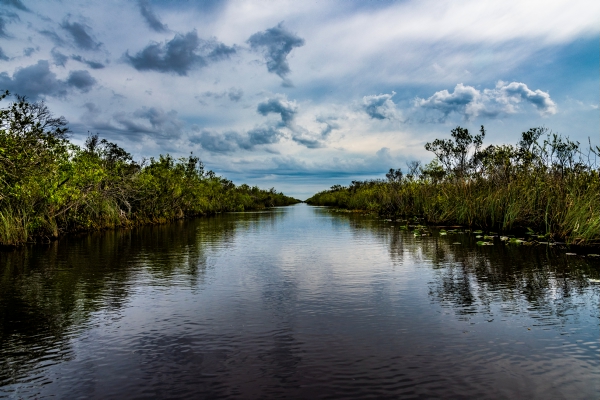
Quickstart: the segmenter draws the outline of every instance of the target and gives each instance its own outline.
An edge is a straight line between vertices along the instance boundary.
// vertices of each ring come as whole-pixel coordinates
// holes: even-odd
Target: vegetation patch
[[[423,167],[420,162],[408,163],[408,173],[404,174],[401,169],[390,169],[385,180],[354,181],[348,186],[336,185],[309,198],[306,202],[312,205],[328,205],[340,208],[367,210],[392,219],[415,217],[427,224],[444,225],[456,224],[470,228],[485,242],[497,232],[513,232],[529,239],[514,239],[505,235],[500,239],[506,243],[524,245],[542,241],[552,245],[563,244],[600,245],[600,181],[598,164],[600,147],[590,145],[586,150],[580,144],[542,128],[534,128],[522,133],[522,139],[515,145],[491,145],[484,148],[483,141],[486,133],[483,126],[478,134],[473,135],[466,129],[458,127],[451,131],[451,139],[438,139],[425,145],[426,149],[434,153],[435,159]],[[448,229],[446,235],[453,234]]]
[[[139,163],[134,161],[129,153],[117,145],[95,135],[89,136],[83,148],[69,142],[67,123],[63,117],[55,118],[43,102],[30,103],[23,97],[17,95],[17,101],[0,110],[0,245],[16,245],[35,240],[49,240],[69,231],[93,230],[151,223],[159,223],[187,217],[233,211],[253,210],[293,204],[300,201],[271,189],[264,190],[246,185],[235,186],[230,180],[215,175],[214,171],[206,171],[201,161],[192,155],[186,158],[175,159],[168,154]],[[9,93],[5,92],[0,99],[6,98]]]

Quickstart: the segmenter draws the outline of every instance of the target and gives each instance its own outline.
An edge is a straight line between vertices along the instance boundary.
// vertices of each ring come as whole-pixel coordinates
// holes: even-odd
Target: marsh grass
[[[576,244],[600,244],[600,181],[597,161],[600,151],[597,147],[582,152],[580,144],[538,128],[523,133],[523,139],[515,146],[506,145],[481,148],[485,132],[482,126],[479,136],[470,135],[467,130],[459,127],[452,131],[452,140],[437,140],[425,146],[437,156],[430,164],[422,166],[418,163],[409,164],[409,173],[404,175],[401,170],[390,169],[386,180],[354,181],[347,187],[335,186],[308,199],[306,203],[372,211],[391,218],[418,216],[431,224],[456,224],[488,230],[508,231],[529,229],[552,238]]]

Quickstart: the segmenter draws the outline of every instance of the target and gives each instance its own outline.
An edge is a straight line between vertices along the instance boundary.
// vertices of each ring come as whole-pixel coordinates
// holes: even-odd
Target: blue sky
[[[334,184],[348,184],[351,180],[383,177],[388,168],[405,168],[412,159],[427,162],[433,157],[422,148],[427,141],[449,137],[450,130],[458,125],[477,131],[482,124],[487,128],[486,144],[516,143],[522,131],[541,125],[580,142],[600,144],[600,20],[600,4],[595,1],[362,1],[343,0],[315,2],[285,1],[56,1],[0,0],[0,88],[46,102],[55,114],[64,115],[70,123],[73,142],[83,143],[89,131],[116,142],[139,159],[169,153],[175,156],[198,155],[210,169],[237,182],[273,188],[303,199]]]

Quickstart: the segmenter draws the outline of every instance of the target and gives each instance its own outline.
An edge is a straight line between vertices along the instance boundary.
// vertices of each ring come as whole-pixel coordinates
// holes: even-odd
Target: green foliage
[[[0,244],[13,245],[36,239],[48,240],[69,231],[101,229],[145,223],[158,223],[175,219],[221,212],[250,210],[293,204],[299,201],[272,190],[264,190],[246,185],[236,186],[231,181],[217,176],[211,171],[206,172],[201,161],[193,155],[176,160],[168,154],[141,164],[134,162],[130,154],[116,144],[94,135],[89,136],[83,148],[73,145],[67,140],[68,128],[64,118],[54,118],[43,102],[30,103],[23,97],[17,95],[17,101],[0,110]],[[0,96],[0,100],[8,96],[6,92]]]
[[[600,179],[597,161],[600,152],[591,146],[587,154],[581,150],[579,143],[549,132],[544,128],[535,128],[523,133],[522,138],[516,146],[508,145],[482,147],[485,131],[482,127],[479,135],[473,136],[465,129],[458,127],[452,131],[452,139],[437,140],[424,146],[436,155],[433,161],[423,167],[409,166],[409,174],[403,175],[400,169],[391,169],[386,176],[388,181],[353,182],[349,187],[338,187],[318,193],[307,200],[308,204],[375,211],[391,218],[419,216],[429,223],[457,224],[506,231],[530,227],[551,237],[563,239],[573,243],[600,243]]]

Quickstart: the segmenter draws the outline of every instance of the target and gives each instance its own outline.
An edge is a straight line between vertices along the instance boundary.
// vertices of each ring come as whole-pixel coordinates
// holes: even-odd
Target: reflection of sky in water
[[[593,397],[599,393],[598,310],[600,287],[589,284],[588,278],[598,278],[599,264],[541,248],[477,247],[470,235],[418,237],[400,230],[397,223],[381,221],[372,216],[333,213],[326,209],[300,205],[261,213],[239,213],[132,230],[100,233],[79,238],[71,237],[49,246],[0,254],[2,269],[0,304],[2,331],[0,392],[10,396],[85,395],[93,397],[137,395],[186,397],[197,393],[207,397],[315,397],[347,397],[417,395],[428,397]]]

